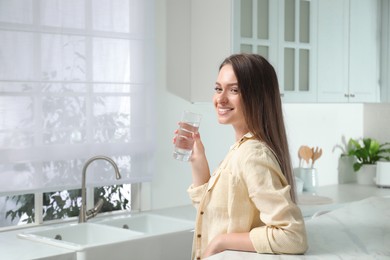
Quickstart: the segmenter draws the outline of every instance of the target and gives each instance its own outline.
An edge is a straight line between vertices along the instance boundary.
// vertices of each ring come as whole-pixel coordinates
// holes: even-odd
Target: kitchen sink
[[[18,237],[38,242],[44,243],[69,249],[77,251],[105,244],[109,244],[138,237],[144,235],[140,232],[127,230],[123,230],[103,225],[100,225],[92,223],[82,223],[80,224],[71,224],[55,227],[50,227],[40,228],[35,231],[24,232],[18,234]]]
[[[146,235],[154,235],[170,233],[179,231],[188,230],[194,229],[194,223],[195,222],[176,218],[152,214],[137,214],[129,216],[121,216],[103,220],[95,223],[120,228],[143,233]]]
[[[137,213],[139,214],[126,215],[97,219],[84,223],[65,224],[56,226],[39,227],[18,234],[18,237],[29,240],[75,251],[77,259],[83,260],[94,259],[105,259],[128,260],[130,255],[132,259],[142,260],[157,259],[189,259],[191,256],[191,252],[194,222],[177,218],[147,213]]]

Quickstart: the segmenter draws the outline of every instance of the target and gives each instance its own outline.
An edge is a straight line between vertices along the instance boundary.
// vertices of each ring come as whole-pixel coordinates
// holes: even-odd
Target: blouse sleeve
[[[303,254],[308,248],[304,221],[299,207],[291,200],[290,191],[290,187],[282,174],[277,162],[275,158],[271,152],[257,151],[245,157],[241,174],[244,181],[248,189],[249,196],[260,213],[259,218],[264,225],[253,228],[250,232],[250,238],[254,247],[258,253],[295,254]]]
[[[188,193],[193,205],[197,208],[201,200],[204,193],[204,192],[207,188],[208,183],[205,183],[205,184],[195,187],[192,185],[187,189],[187,193]]]

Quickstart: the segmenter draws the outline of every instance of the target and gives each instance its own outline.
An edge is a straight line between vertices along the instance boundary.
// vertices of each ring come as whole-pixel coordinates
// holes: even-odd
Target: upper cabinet
[[[215,79],[218,73],[218,67],[225,57],[233,53],[243,52],[260,54],[267,58],[274,66],[278,75],[283,102],[374,102],[379,101],[379,86],[380,42],[379,0],[203,0],[167,0],[167,87],[169,91],[192,102],[204,102],[211,101]]]
[[[315,65],[316,59],[316,36],[317,14],[316,1],[298,0],[286,0],[284,1],[279,1],[279,31],[279,40],[278,44],[279,48],[279,60],[278,64],[280,88],[283,102],[311,102],[315,101],[317,92],[315,85],[316,75]]]
[[[218,68],[224,59],[232,53],[233,31],[232,1],[222,0],[167,0],[167,87],[169,91],[191,102],[211,102],[214,91],[215,81],[218,74]]]
[[[390,1],[382,1],[381,12],[381,67],[381,77],[380,79],[381,83],[381,87],[380,91],[381,95],[381,102],[390,102]]]
[[[316,100],[315,75],[315,67],[311,65],[315,63],[315,45],[316,39],[315,35],[316,23],[316,1],[282,0],[284,1],[266,0],[242,0],[240,1],[234,1],[234,13],[235,21],[239,24],[235,27],[234,34],[234,52],[258,53],[264,56],[273,64],[278,75],[280,86],[281,97],[284,102],[308,102]]]
[[[318,41],[317,72],[318,102],[378,102],[379,100],[380,41],[379,2],[375,0],[318,0],[318,32],[317,30]]]

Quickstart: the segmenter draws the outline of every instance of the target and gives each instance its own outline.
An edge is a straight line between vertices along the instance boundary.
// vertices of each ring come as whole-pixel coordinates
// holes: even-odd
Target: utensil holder
[[[315,193],[318,186],[318,173],[316,168],[306,168],[298,167],[300,168],[295,168],[294,171],[295,176],[299,178],[303,181],[303,191],[308,192]]]

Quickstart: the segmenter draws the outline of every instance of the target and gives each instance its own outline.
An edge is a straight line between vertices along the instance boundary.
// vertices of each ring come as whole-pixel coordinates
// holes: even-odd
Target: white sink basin
[[[131,259],[144,260],[187,259],[191,259],[191,252],[193,236],[194,221],[184,220],[178,218],[149,213],[139,213],[130,215],[113,217],[102,220],[94,223],[111,226],[126,232],[130,230],[144,233],[144,236],[124,243],[118,243],[113,251],[111,247],[102,246],[93,252],[85,254],[86,259],[105,259],[128,260],[131,255]],[[111,254],[105,258],[102,258],[107,252]]]
[[[115,227],[143,233],[146,235],[155,235],[162,234],[171,233],[179,231],[190,230],[194,228],[194,222],[186,220],[170,217],[158,215],[150,214],[139,214],[141,215],[124,216],[116,217],[109,219],[103,220],[96,223]]]
[[[186,220],[154,214],[144,213],[139,214],[119,216],[107,218],[100,220],[98,218],[82,224],[69,224],[57,226],[41,227],[17,234],[21,238],[60,247],[75,251],[77,259],[87,260],[92,259],[105,259],[128,260],[130,255],[132,259],[142,260],[159,259],[189,259],[191,256],[191,252],[194,223],[193,221]]]
[[[86,248],[93,247],[105,244],[110,244],[142,236],[143,234],[139,232],[119,229],[107,226],[90,223],[83,223],[81,224],[73,224],[57,227],[48,227],[34,231],[26,232],[18,234],[18,237],[44,243],[77,251],[80,251]]]

